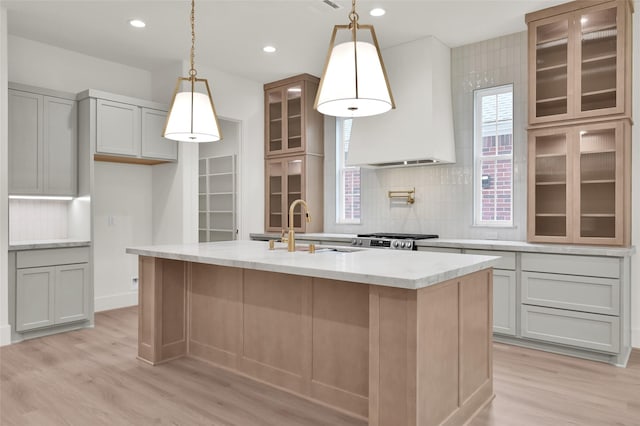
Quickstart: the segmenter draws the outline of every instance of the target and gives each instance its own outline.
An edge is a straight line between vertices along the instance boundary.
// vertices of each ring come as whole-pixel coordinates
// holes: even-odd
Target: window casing
[[[359,224],[361,217],[361,208],[360,187],[361,183],[359,167],[349,167],[345,166],[348,154],[349,143],[351,132],[352,118],[336,118],[336,222],[339,224]]]
[[[474,94],[474,224],[480,226],[494,226],[513,227],[513,84],[501,86],[476,90]]]

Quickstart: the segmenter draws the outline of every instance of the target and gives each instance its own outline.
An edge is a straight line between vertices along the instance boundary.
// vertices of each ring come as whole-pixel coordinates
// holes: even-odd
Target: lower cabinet
[[[620,349],[620,322],[619,317],[543,307],[538,306],[522,305],[521,314],[521,333],[522,337],[606,352],[618,353]]]
[[[613,353],[620,353],[622,336],[620,328],[621,316],[621,301],[628,286],[623,286],[621,260],[614,258],[607,258],[592,256],[556,255],[533,253],[522,253],[521,304],[521,335],[525,338],[599,351]]]
[[[617,255],[593,255],[469,249],[418,246],[418,250],[425,251],[500,256],[493,270],[493,332],[497,341],[572,355],[619,365],[626,365],[631,348],[630,317],[629,303],[630,297],[630,265],[629,254],[623,250]]]
[[[88,248],[38,250],[19,252],[16,257],[16,287],[15,328],[17,332],[21,332],[79,321],[85,321],[90,319],[90,286],[88,256]]]
[[[515,336],[517,331],[516,318],[517,303],[516,290],[516,254],[511,252],[487,250],[465,249],[462,253],[469,254],[492,256],[499,256],[500,258],[493,271],[493,333]]]

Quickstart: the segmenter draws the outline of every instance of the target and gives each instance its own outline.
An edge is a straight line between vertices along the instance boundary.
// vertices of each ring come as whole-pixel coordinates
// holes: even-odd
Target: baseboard
[[[632,348],[640,349],[640,328],[638,329],[632,329],[631,344]]]
[[[95,312],[97,312],[115,309],[132,306],[138,305],[138,291],[133,291],[131,292],[123,293],[95,298],[95,304],[94,308]]]
[[[11,326],[7,324],[8,325],[4,325],[0,326],[0,346],[3,346],[11,344]]]

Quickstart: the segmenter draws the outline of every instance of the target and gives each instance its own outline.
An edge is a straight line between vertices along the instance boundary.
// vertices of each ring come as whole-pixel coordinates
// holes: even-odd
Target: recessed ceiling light
[[[375,8],[370,11],[370,15],[376,17],[382,16],[387,12],[383,9],[381,8]]]
[[[146,23],[144,21],[137,19],[133,19],[129,21],[129,24],[133,27],[138,28],[142,28],[146,27]]]
[[[273,46],[268,45],[268,46],[263,47],[263,51],[267,53],[272,53],[276,52],[277,49]]]

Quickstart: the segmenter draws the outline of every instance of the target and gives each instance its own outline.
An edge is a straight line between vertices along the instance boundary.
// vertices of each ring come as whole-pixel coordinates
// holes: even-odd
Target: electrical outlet
[[[133,290],[138,290],[138,278],[136,277],[132,277],[131,280],[131,285]]]

